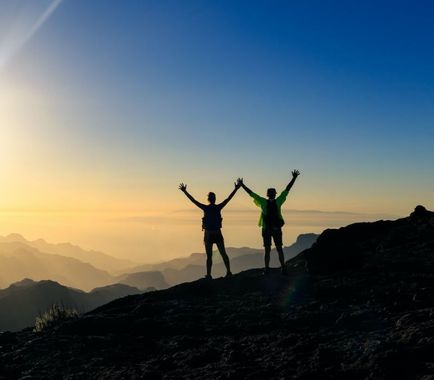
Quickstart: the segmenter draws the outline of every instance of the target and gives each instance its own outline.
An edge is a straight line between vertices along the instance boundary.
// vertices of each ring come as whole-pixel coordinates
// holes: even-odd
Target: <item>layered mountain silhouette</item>
[[[171,285],[174,285],[195,280],[204,276],[205,272],[204,264],[205,264],[205,253],[194,253],[187,257],[178,258],[157,264],[149,265],[144,265],[136,267],[132,269],[139,272],[144,271],[158,271],[162,273],[167,283]],[[264,266],[264,254],[263,249],[254,249],[246,247],[238,248],[230,247],[226,249],[231,262],[231,269],[234,274],[252,268]],[[311,247],[318,237],[317,234],[310,233],[306,234],[302,234],[297,237],[296,242],[289,246],[284,248],[285,260],[290,259],[305,249]],[[214,251],[212,273],[214,277],[221,277],[226,273],[226,269],[219,254]],[[271,254],[271,266],[276,267],[280,266],[275,249]]]
[[[189,257],[176,259],[155,265],[156,271],[153,266],[131,268],[133,272],[115,276],[90,264],[75,258],[40,251],[40,249],[48,249],[52,252],[62,252],[68,255],[68,251],[77,257],[88,252],[69,244],[49,244],[42,240],[28,241],[18,234],[12,234],[0,240],[0,263],[1,273],[0,284],[4,287],[12,283],[8,288],[0,291],[0,330],[16,330],[33,324],[38,313],[44,311],[54,303],[59,303],[83,312],[89,310],[109,301],[127,294],[166,288],[182,282],[195,280],[203,276],[205,254],[193,254]],[[230,248],[229,252],[233,258],[232,263],[234,273],[250,268],[263,266],[263,251],[249,248]],[[314,234],[301,235],[292,246],[286,248],[287,255],[291,256],[310,246],[318,236]],[[221,276],[224,272],[224,266],[217,254],[214,269],[214,276]],[[111,257],[103,253],[99,258]],[[148,269],[135,273],[134,269]],[[80,288],[90,292],[87,294]]]
[[[67,321],[48,331],[36,335],[30,329],[15,333],[0,333],[0,376],[6,379],[27,377],[53,379],[61,378],[238,379],[431,379],[434,372],[433,348],[434,334],[434,214],[419,206],[411,216],[397,220],[355,224],[336,230],[326,230],[313,246],[287,262],[288,276],[282,276],[277,269],[265,277],[260,269],[244,271],[232,277],[186,283],[164,290],[131,296],[113,301],[75,320]]]
[[[135,266],[135,263],[131,261],[123,259],[119,259],[101,252],[92,250],[85,250],[78,246],[68,243],[64,243],[52,244],[47,242],[43,239],[39,239],[31,241],[26,239],[20,234],[15,233],[4,237],[0,237],[0,243],[10,243],[19,242],[36,249],[41,252],[73,258],[89,264],[99,269],[112,273],[116,273],[123,270],[127,270]]]
[[[92,251],[86,251],[69,243],[57,244],[49,244],[42,240],[28,241],[18,234],[12,234],[0,239],[0,288],[4,288],[15,282],[28,278],[35,280],[53,280],[68,286],[89,291],[94,288],[117,283],[121,283],[133,286],[143,290],[150,288],[161,289],[187,281],[192,281],[204,276],[205,253],[195,253],[188,257],[176,259],[154,265],[146,265],[130,267],[130,262],[117,259],[105,254]],[[228,252],[233,262],[233,269],[234,273],[250,268],[260,266],[263,259],[263,251],[249,248],[229,248]],[[304,249],[311,246],[318,236],[314,234],[301,235],[292,246],[284,248],[288,259]],[[216,253],[213,274],[217,277],[224,274],[224,267],[218,254]],[[102,268],[112,268],[118,264],[118,270],[107,271]],[[273,254],[272,265],[278,265],[277,260]],[[102,264],[106,259],[108,264]]]
[[[146,272],[138,272],[125,274],[118,277],[117,280],[119,283],[124,284],[131,286],[136,287],[142,290],[149,290],[149,288],[156,289],[164,289],[168,287],[168,285],[164,277],[161,272],[155,271],[148,271]]]
[[[36,282],[29,279],[25,279],[11,285],[6,289],[0,290],[0,331],[9,330],[15,331],[29,326],[33,326],[38,315],[48,309],[51,305],[56,304],[63,305],[68,308],[72,308],[84,313],[117,298],[140,293],[139,289],[125,285],[119,284],[93,289],[91,292],[87,293],[80,290],[67,287],[53,281],[40,281]]]
[[[90,290],[96,287],[108,285],[115,282],[113,277],[107,272],[76,259],[55,254],[50,254],[41,252],[37,249],[20,242],[12,242],[8,243],[0,243],[0,268],[2,269],[0,273],[0,287],[4,287],[14,282],[20,281],[25,278],[31,278],[35,280],[42,280],[49,279],[70,286],[86,290]]]

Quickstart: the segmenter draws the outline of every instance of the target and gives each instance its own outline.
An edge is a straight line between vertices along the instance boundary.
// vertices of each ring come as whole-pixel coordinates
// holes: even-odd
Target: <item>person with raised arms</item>
[[[262,234],[265,253],[264,259],[265,265],[264,274],[268,274],[269,272],[270,255],[272,242],[273,239],[278,255],[281,268],[282,274],[286,273],[284,262],[284,258],[282,238],[282,228],[285,223],[281,211],[281,207],[286,200],[288,194],[300,173],[298,170],[292,170],[292,179],[278,197],[276,197],[277,193],[275,188],[269,188],[267,191],[267,199],[262,197],[255,193],[246,186],[242,178],[238,179],[237,183],[240,183],[244,190],[252,197],[255,204],[262,209],[258,225],[262,228]]]
[[[241,180],[239,179],[234,185],[234,189],[224,201],[219,204],[216,204],[216,196],[214,192],[209,192],[208,197],[208,204],[203,204],[197,201],[193,196],[188,193],[186,184],[182,183],[179,185],[179,189],[185,194],[190,201],[198,207],[203,210],[204,214],[202,221],[202,229],[204,232],[204,242],[207,259],[206,260],[206,274],[205,278],[211,279],[212,259],[212,252],[213,244],[216,244],[220,254],[221,255],[227,271],[226,276],[228,277],[232,275],[230,268],[230,261],[225,249],[224,239],[221,231],[222,223],[221,211],[230,201],[241,186]]]

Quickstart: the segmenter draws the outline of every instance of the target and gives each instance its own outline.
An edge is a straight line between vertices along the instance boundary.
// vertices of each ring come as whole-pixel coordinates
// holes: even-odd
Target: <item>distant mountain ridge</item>
[[[205,258],[204,254],[194,253],[188,257],[175,259],[158,265],[159,270],[150,270],[150,266],[136,268],[149,270],[122,274],[114,277],[107,272],[74,258],[43,252],[28,245],[26,240],[19,235],[9,236],[8,240],[22,240],[10,242],[0,242],[0,285],[14,283],[6,289],[0,291],[0,328],[18,329],[33,321],[37,313],[47,308],[54,302],[61,302],[82,311],[86,311],[126,294],[154,289],[164,289],[183,282],[189,282],[203,277]],[[263,266],[263,251],[258,249],[243,248],[228,248],[233,274],[244,270]],[[318,238],[314,234],[305,234],[299,236],[294,244],[284,249],[287,260],[309,246]],[[216,252],[213,270],[214,277],[222,276],[226,271],[220,257]],[[272,256],[272,265],[278,265],[275,251]],[[87,293],[79,289],[92,290]],[[14,312],[7,313],[7,309]]]
[[[122,282],[123,284],[123,279],[112,275],[106,271],[97,268],[89,264],[74,258],[42,252],[35,248],[29,246],[25,243],[17,242],[4,243],[4,242],[0,244],[0,288],[21,280],[24,278],[31,278],[35,280],[53,280],[68,286],[89,291],[96,287],[100,287]],[[143,281],[138,288],[145,289],[149,287],[157,288],[161,282],[159,279],[154,283],[153,276],[144,274],[140,277]]]
[[[167,282],[171,285],[176,285],[185,282],[193,281],[204,276],[205,272],[205,253],[194,253],[187,257],[174,259],[166,262],[153,265],[145,265],[133,268],[138,271],[149,271],[156,270],[162,272]],[[232,273],[236,273],[250,269],[264,266],[264,250],[245,247],[239,248],[228,247],[227,252],[230,259]],[[289,260],[304,250],[311,247],[316,241],[319,235],[312,233],[308,233],[299,235],[294,243],[288,247],[284,247],[285,260]],[[220,277],[227,273],[219,253],[215,251],[213,254],[213,264],[212,273],[213,277]],[[277,253],[274,248],[271,253],[271,259],[270,263],[272,267],[276,267],[280,265],[278,261]]]
[[[158,271],[147,271],[145,272],[137,272],[125,274],[117,277],[117,281],[122,284],[125,284],[131,286],[136,287],[142,290],[146,290],[150,287],[157,289],[165,289],[170,285],[166,281],[162,273]],[[143,284],[153,284],[144,288]]]
[[[69,308],[73,308],[80,312],[86,312],[113,300],[124,296],[142,293],[139,289],[122,284],[116,284],[94,289],[88,293],[59,284],[58,282],[47,280],[37,282],[29,279],[25,279],[16,283],[10,285],[8,288],[0,290],[0,331],[9,330],[15,331],[33,325],[36,317],[50,307],[54,303],[61,304]]]
[[[0,244],[0,287],[4,287],[23,278],[32,278],[35,280],[41,280],[50,279],[74,287],[87,290],[100,286],[107,285],[114,282],[112,277],[109,273],[74,258],[41,252],[37,249],[20,242],[12,242],[6,243],[4,242]]]
[[[24,278],[32,278],[36,280],[43,280],[48,279],[59,282],[65,285],[89,291],[94,288],[116,283],[123,283],[145,290],[151,287],[161,289],[184,282],[194,280],[203,277],[205,269],[205,253],[194,253],[187,257],[176,258],[159,264],[128,267],[121,271],[122,265],[129,263],[124,261],[111,273],[97,265],[88,262],[107,259],[109,264],[101,266],[113,268],[120,261],[105,254],[96,255],[95,251],[86,251],[69,243],[59,244],[50,244],[41,239],[30,242],[18,234],[12,234],[5,237],[0,237],[0,287],[5,287]],[[231,263],[233,273],[252,268],[263,266],[263,249],[241,248],[227,248]],[[284,248],[286,260],[314,244],[318,235],[312,234],[303,234],[298,237],[296,242],[290,246]],[[213,276],[218,277],[224,275],[225,269],[219,254],[215,252],[213,256]],[[271,266],[278,266],[276,253],[272,251]],[[76,258],[86,256],[83,260]],[[90,261],[87,256],[95,258]],[[117,276],[113,272],[120,272]],[[70,254],[75,257],[66,256]]]
[[[4,237],[0,236],[0,243],[8,243],[19,242],[37,249],[42,252],[47,253],[60,255],[77,259],[85,263],[88,263],[99,269],[109,272],[117,272],[121,270],[125,270],[138,265],[129,260],[116,258],[105,253],[93,250],[85,250],[78,246],[68,243],[60,243],[54,244],[46,242],[44,239],[39,239],[31,241],[26,239],[21,235],[16,233],[12,233]]]
[[[146,264],[137,266],[131,269],[138,272],[152,270],[163,271],[166,269],[180,270],[190,265],[203,265],[205,253],[193,253],[186,257],[177,258],[155,264]],[[310,233],[306,233],[304,234],[300,234],[292,245],[284,247],[285,259],[288,260],[303,250],[311,247],[318,237],[318,234]],[[227,247],[226,250],[231,261],[232,260],[241,256],[258,254],[263,255],[263,248],[258,248],[242,247],[238,248],[232,247]],[[213,251],[213,262],[217,264],[222,262],[221,256],[219,255],[218,251]],[[279,265],[276,257],[272,265]],[[272,251],[272,261],[275,256],[275,248]]]

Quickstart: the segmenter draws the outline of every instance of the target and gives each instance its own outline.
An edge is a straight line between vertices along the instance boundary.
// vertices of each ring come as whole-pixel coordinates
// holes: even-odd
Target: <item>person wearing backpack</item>
[[[207,273],[205,278],[210,279],[212,278],[211,274],[212,264],[212,252],[213,244],[216,244],[225,265],[227,272],[226,277],[232,276],[229,259],[225,249],[223,234],[221,233],[222,223],[221,211],[233,197],[237,191],[241,186],[241,180],[239,180],[234,184],[235,188],[223,202],[219,204],[216,204],[216,197],[215,193],[211,192],[208,195],[208,206],[197,201],[188,193],[186,184],[182,183],[179,185],[179,189],[186,195],[188,199],[198,207],[203,210],[204,214],[202,221],[202,229],[204,232],[204,244],[207,257],[206,264],[206,269]]]
[[[270,256],[272,240],[273,238],[281,266],[282,274],[286,274],[284,263],[284,258],[282,238],[282,228],[285,222],[282,216],[281,209],[282,204],[285,202],[288,194],[300,173],[298,170],[292,170],[292,179],[278,197],[276,199],[277,191],[273,188],[269,188],[267,191],[267,195],[268,199],[262,197],[250,190],[244,183],[242,178],[239,178],[237,183],[240,183],[244,190],[252,197],[255,204],[262,209],[259,221],[259,226],[262,227],[262,234],[265,253],[264,259],[265,265],[264,274],[268,274],[269,270]]]

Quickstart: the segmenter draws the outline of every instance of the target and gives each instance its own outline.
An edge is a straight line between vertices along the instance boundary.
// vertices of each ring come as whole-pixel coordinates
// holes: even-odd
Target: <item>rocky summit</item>
[[[89,379],[294,379],[434,379],[434,214],[419,205],[409,217],[396,220],[354,224],[343,228],[324,231],[315,244],[287,263],[287,275],[283,277],[277,269],[265,276],[259,268],[246,271],[232,277],[186,283],[168,289],[118,299],[78,318],[65,322],[38,334],[29,329],[15,333],[5,332],[0,335],[0,378]]]

